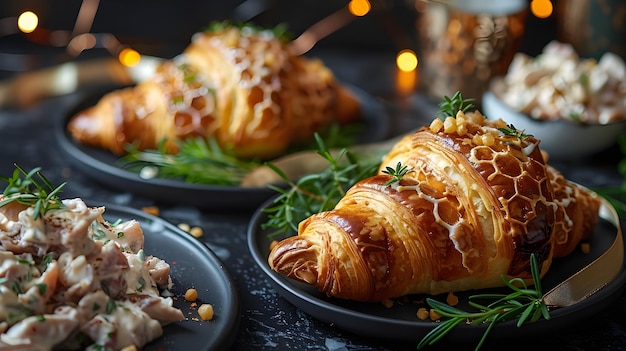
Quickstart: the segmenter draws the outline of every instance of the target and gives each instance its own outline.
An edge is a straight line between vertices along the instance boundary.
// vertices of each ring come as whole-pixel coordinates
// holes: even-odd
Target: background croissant
[[[553,257],[568,255],[582,239],[589,237],[598,218],[599,200],[595,194],[567,180],[555,169],[545,164],[537,139],[527,136],[501,121],[488,121],[478,112],[465,114],[461,112],[454,118],[450,117],[444,122],[436,118],[431,125],[403,138],[385,157],[378,174],[354,185],[333,210],[312,215],[300,223],[298,235],[282,240],[271,250],[268,261],[273,269],[290,277],[312,284],[329,296],[362,301],[378,301],[410,294],[424,293],[428,294],[503,286],[501,274],[527,279],[531,278],[529,258],[532,253],[537,256],[542,276],[548,271]],[[409,168],[409,172],[390,185],[394,177],[381,171],[388,167],[395,168],[398,162]]]
[[[125,145],[133,142],[139,149],[156,148],[160,141],[167,139],[169,151],[176,152],[176,139],[213,136],[222,147],[230,149],[238,157],[267,159],[284,153],[290,145],[311,140],[315,131],[321,131],[333,122],[344,123],[357,121],[361,115],[359,103],[350,91],[336,81],[331,71],[319,59],[311,59],[291,53],[287,42],[269,30],[262,30],[247,26],[240,27],[225,25],[211,31],[197,33],[183,53],[172,60],[165,61],[157,68],[154,77],[135,86],[108,93],[94,106],[79,113],[70,120],[67,130],[81,143],[107,149],[116,154],[123,154]]]

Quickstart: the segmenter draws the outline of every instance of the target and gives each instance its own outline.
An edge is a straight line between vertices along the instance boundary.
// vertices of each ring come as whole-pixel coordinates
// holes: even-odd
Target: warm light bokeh
[[[371,3],[367,0],[351,0],[348,5],[348,8],[351,14],[355,16],[359,16],[360,17],[365,15],[369,12],[371,8]]]
[[[553,10],[553,5],[550,0],[532,0],[530,4],[530,9],[532,13],[532,14],[539,18],[546,18],[550,16],[552,14]]]
[[[18,27],[22,32],[27,33],[31,33],[37,28],[38,24],[38,16],[31,11],[24,11],[18,18]]]
[[[141,60],[141,56],[137,51],[130,48],[126,48],[122,50],[121,51],[118,56],[119,61],[125,66],[130,67],[136,65]]]
[[[403,71],[408,72],[413,71],[417,68],[418,60],[416,54],[412,50],[406,49],[399,52],[396,58],[396,63],[398,68]]]

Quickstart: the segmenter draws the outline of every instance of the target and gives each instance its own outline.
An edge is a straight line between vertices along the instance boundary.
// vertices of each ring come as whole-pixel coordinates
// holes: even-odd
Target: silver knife
[[[600,290],[612,281],[622,270],[624,255],[623,237],[619,217],[613,206],[605,199],[600,196],[601,204],[599,212],[599,216],[616,227],[616,236],[609,249],[596,259],[546,293],[543,297],[544,302],[549,306],[567,307],[575,304],[591,296]]]

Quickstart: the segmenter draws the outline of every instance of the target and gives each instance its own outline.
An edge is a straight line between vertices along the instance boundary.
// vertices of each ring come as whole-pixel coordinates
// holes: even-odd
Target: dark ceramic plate
[[[119,157],[105,150],[82,145],[75,140],[68,132],[66,126],[70,118],[80,111],[97,103],[103,94],[98,94],[83,101],[68,112],[56,126],[55,134],[60,147],[76,167],[89,176],[102,183],[123,191],[130,191],[164,203],[190,205],[204,208],[225,210],[234,209],[254,210],[277,192],[267,188],[260,188],[195,184],[187,183],[181,180],[169,179],[143,179],[136,173],[120,168],[118,161]],[[355,87],[349,87],[362,104],[363,129],[360,133],[357,142],[362,143],[374,142],[384,140],[387,136],[389,128],[388,113],[382,102],[365,92]]]
[[[218,258],[208,247],[195,238],[170,223],[141,211],[120,206],[88,202],[92,206],[105,206],[104,218],[112,223],[119,219],[125,220],[134,219],[139,221],[145,236],[145,253],[164,259],[171,267],[171,277],[173,282],[174,306],[181,309],[187,320],[165,326],[163,336],[153,341],[144,347],[144,351],[173,350],[189,350],[208,351],[228,349],[234,340],[239,322],[239,303],[234,284],[230,275]],[[187,289],[193,287],[198,291],[199,299],[197,303],[209,303],[213,305],[215,316],[211,321],[203,321],[198,318],[197,308],[193,308],[183,297]]]
[[[272,205],[272,200],[268,200],[252,217],[248,230],[248,245],[254,259],[280,294],[291,303],[318,320],[350,332],[368,337],[411,342],[418,342],[437,325],[429,320],[423,321],[416,317],[417,307],[425,307],[422,296],[417,296],[412,299],[398,299],[390,308],[378,303],[363,303],[330,298],[321,293],[315,288],[279,274],[271,269],[268,264],[269,246],[272,239],[268,238],[269,229],[265,230],[260,227],[268,219],[264,209]],[[550,311],[551,318],[547,320],[541,319],[537,322],[525,324],[520,328],[513,321],[498,323],[489,335],[489,339],[508,339],[533,336],[581,322],[605,308],[617,299],[623,290],[626,279],[626,272],[623,263],[618,276],[606,286],[585,300],[571,306]],[[564,258],[555,259],[548,273],[542,280],[543,292],[547,291],[569,277],[601,255],[610,247],[616,237],[617,230],[613,223],[617,221],[611,217],[611,222],[601,219],[596,227],[594,236],[590,243],[591,251],[588,255],[577,251]],[[444,339],[462,343],[470,342],[473,348],[487,327],[485,324],[474,326],[461,324]],[[468,308],[465,303],[470,295],[491,292],[511,292],[503,289],[488,289],[479,291],[457,293],[460,303],[459,308]],[[445,296],[440,296],[438,300],[445,301]]]

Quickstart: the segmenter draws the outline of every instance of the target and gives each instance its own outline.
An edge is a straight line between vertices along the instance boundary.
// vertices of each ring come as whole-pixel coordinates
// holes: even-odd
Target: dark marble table
[[[220,258],[234,278],[240,300],[240,322],[232,344],[232,350],[312,350],[353,351],[416,350],[416,343],[399,344],[393,340],[375,340],[343,331],[314,319],[289,303],[278,294],[253,260],[248,250],[246,232],[252,211],[216,211],[176,204],[160,204],[147,197],[133,194],[132,189],[121,191],[95,181],[70,163],[58,146],[51,131],[70,109],[82,100],[94,87],[68,95],[43,100],[35,106],[23,109],[0,109],[0,175],[11,175],[14,161],[27,169],[40,166],[53,183],[68,182],[63,197],[80,197],[138,208],[154,205],[159,207],[161,217],[175,224],[183,222],[203,228],[204,234],[201,238]],[[412,129],[432,117],[435,105],[417,93],[401,97],[393,91],[393,54],[348,54],[335,51],[318,53],[341,79],[360,87],[384,103],[389,112],[391,129],[390,136]],[[513,336],[510,341],[487,344],[485,349],[497,350],[534,349],[569,350],[623,350],[626,346],[626,295],[622,295],[607,309],[598,311],[594,317],[569,329],[550,332],[540,340],[519,340]],[[622,155],[616,147],[605,153],[574,162],[554,163],[570,179],[588,186],[620,184],[621,180],[616,166]],[[471,349],[475,345],[456,345],[458,349]]]

